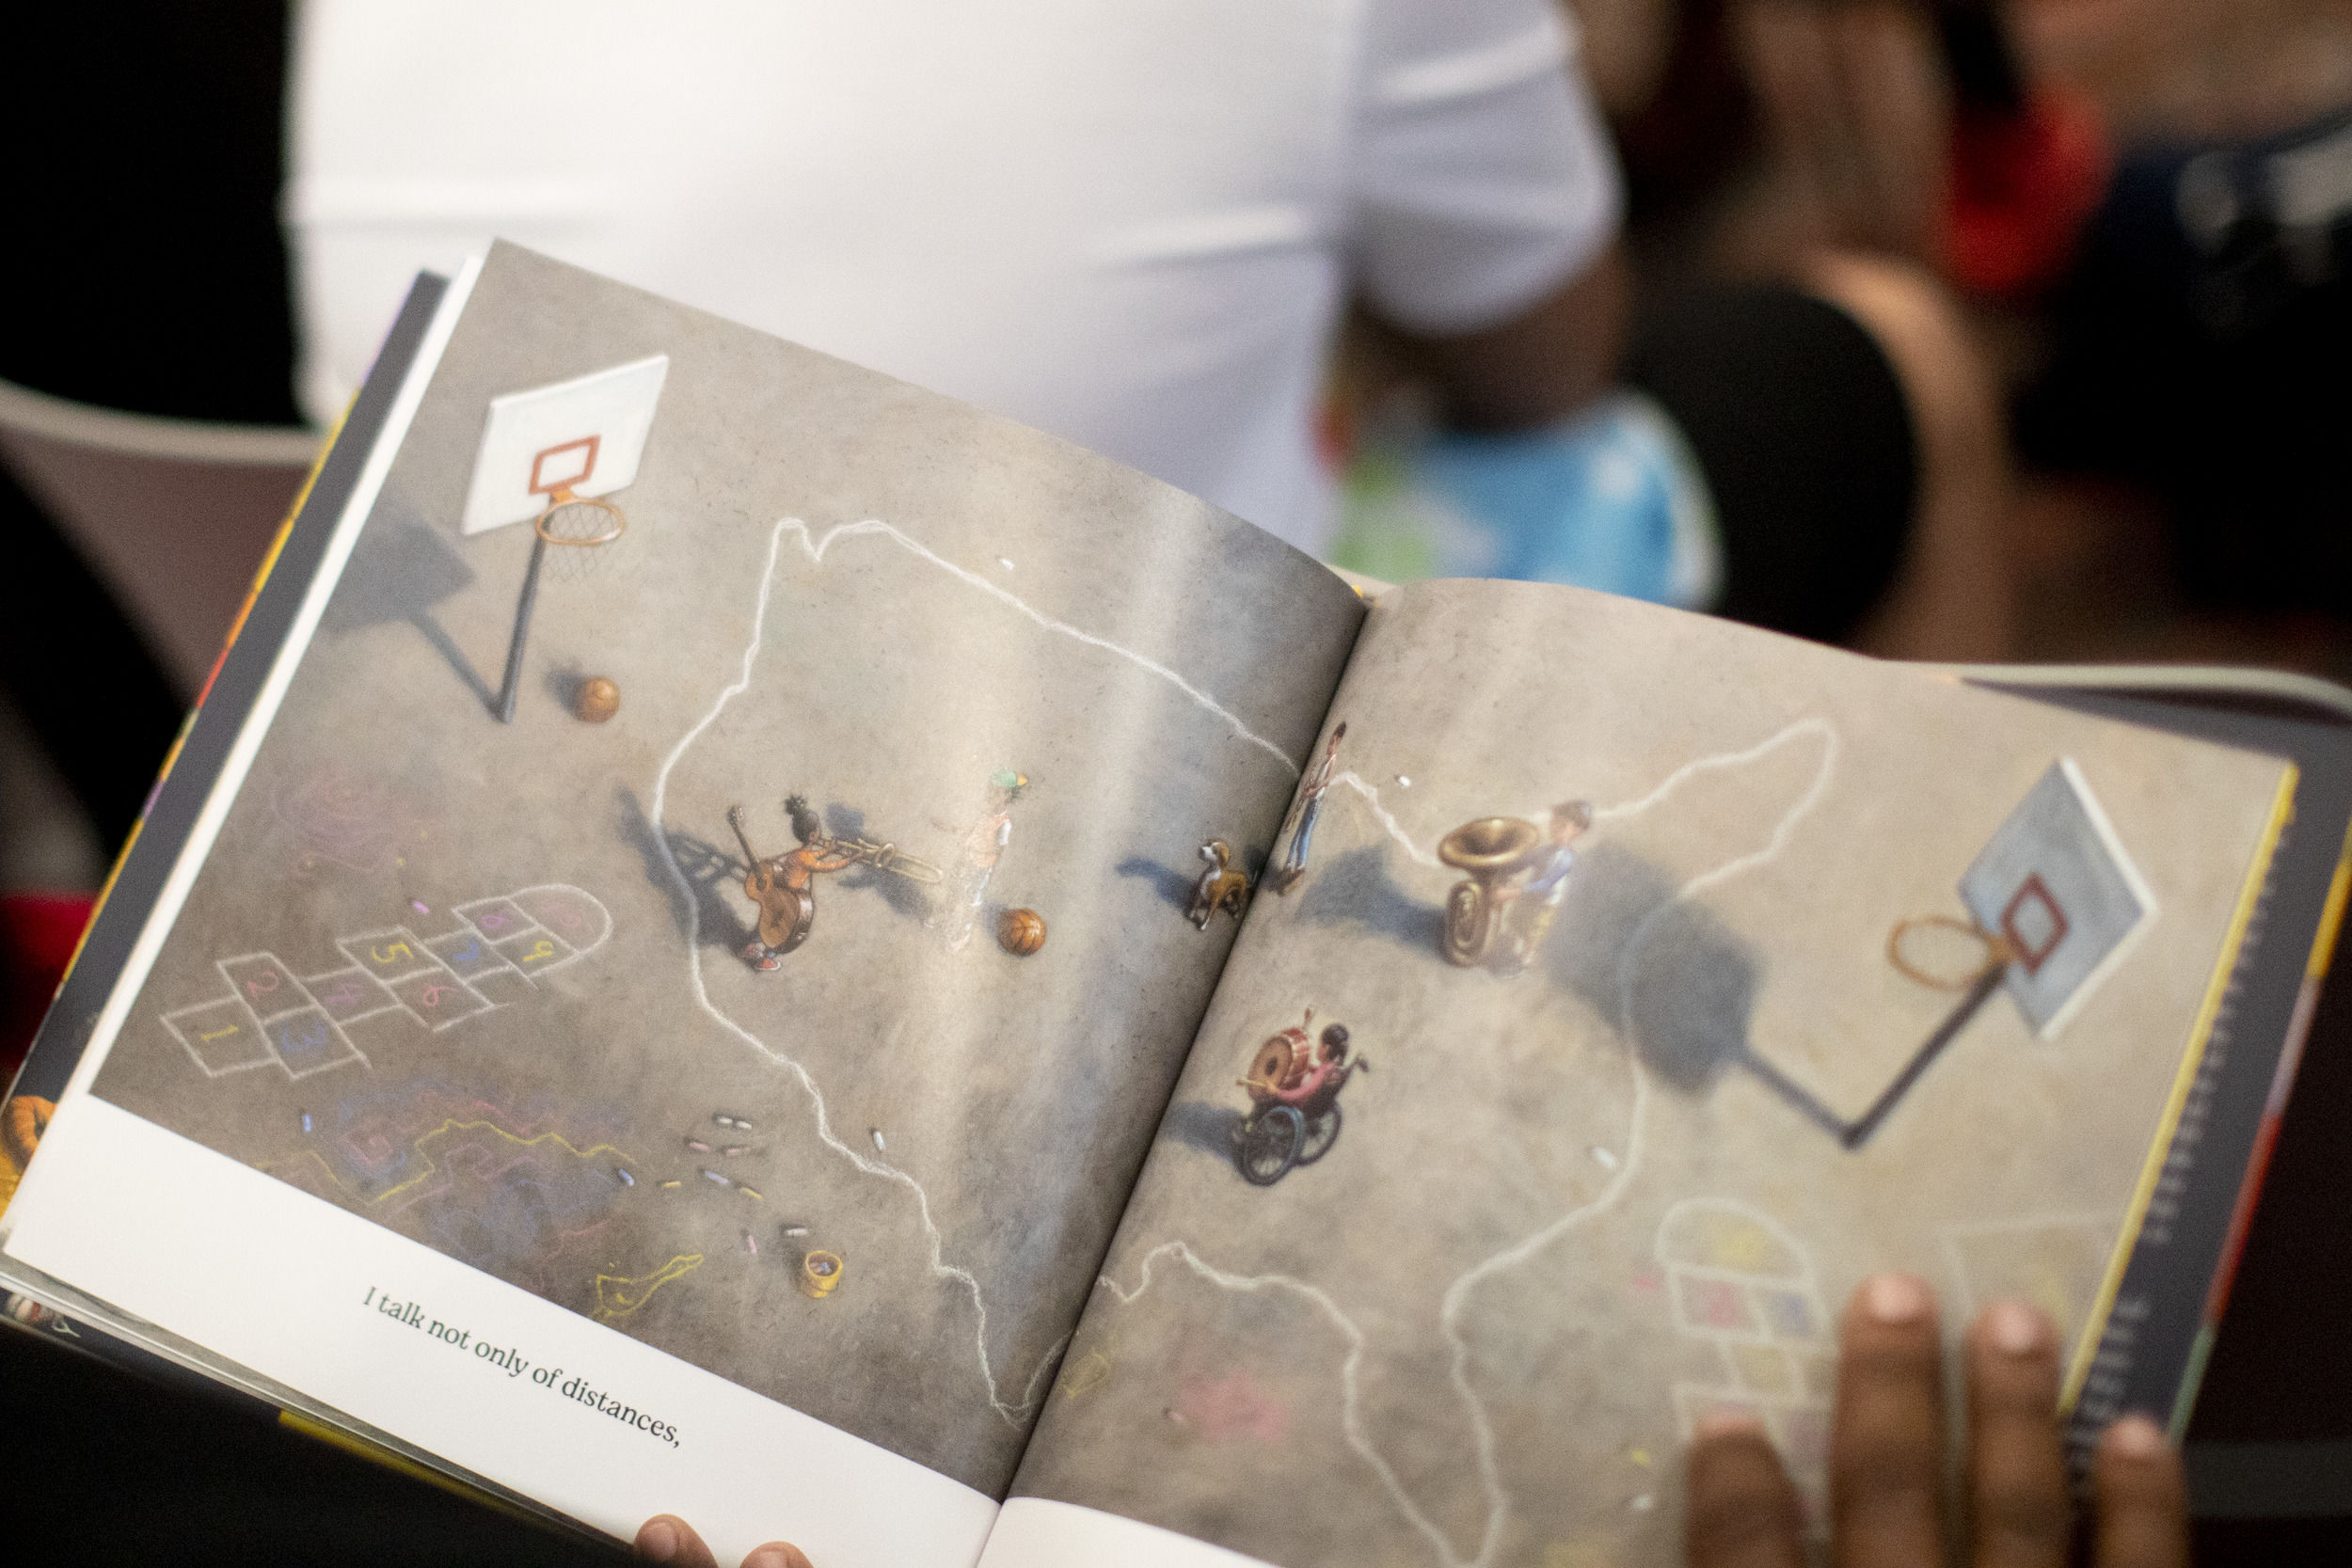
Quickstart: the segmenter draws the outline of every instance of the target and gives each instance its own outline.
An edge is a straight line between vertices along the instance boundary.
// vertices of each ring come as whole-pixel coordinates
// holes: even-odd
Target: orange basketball
[[[1031,956],[1041,948],[1046,939],[1046,925],[1041,914],[1033,909],[1020,908],[1004,911],[997,923],[996,934],[1000,946],[1009,953],[1020,957]]]
[[[620,696],[616,683],[606,677],[599,676],[584,680],[577,690],[575,710],[578,717],[585,721],[601,723],[614,716],[619,706]]]

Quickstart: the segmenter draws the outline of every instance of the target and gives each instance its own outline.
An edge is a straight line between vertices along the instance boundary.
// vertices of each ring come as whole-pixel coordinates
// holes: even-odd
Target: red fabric
[[[1945,251],[1953,281],[1974,293],[2009,295],[2033,292],[2057,280],[2071,260],[2083,228],[2099,204],[2112,172],[2112,153],[2095,106],[2078,95],[2045,86],[2016,114],[1963,113],[1954,130]]]
[[[0,894],[0,1077],[14,1075],[60,982],[95,906],[90,895],[29,893]]]

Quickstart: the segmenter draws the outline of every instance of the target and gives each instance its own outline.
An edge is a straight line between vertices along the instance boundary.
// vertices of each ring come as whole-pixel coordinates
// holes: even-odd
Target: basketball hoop
[[[532,520],[534,541],[519,599],[499,705],[501,721],[511,722],[539,582],[552,553],[554,579],[575,583],[587,578],[627,529],[626,515],[618,506],[605,500],[578,495],[574,487],[587,483],[594,474],[602,438],[594,434],[544,448],[532,456],[529,491],[545,498],[544,507]]]
[[[567,582],[584,579],[611,554],[605,547],[619,540],[627,529],[626,515],[617,505],[599,499],[576,497],[567,488],[550,495],[547,508],[533,520],[533,531],[541,544],[559,547],[548,567],[554,580]]]
[[[1885,949],[1889,962],[1905,977],[1932,990],[1956,992],[1969,990],[1987,975],[2005,968],[2016,957],[2010,942],[1971,922],[1946,915],[1928,915],[1899,919],[1891,929]],[[1924,930],[1945,931],[1982,945],[1982,955],[1976,967],[1957,975],[1940,974],[1925,964],[1915,962],[1905,953],[1904,942],[1915,932]]]
[[[460,523],[467,537],[529,521],[533,536],[518,595],[502,683],[491,705],[500,721],[513,721],[538,589],[544,573],[560,582],[578,581],[607,568],[628,523],[609,497],[636,482],[667,372],[668,356],[658,354],[551,384],[491,397]]]

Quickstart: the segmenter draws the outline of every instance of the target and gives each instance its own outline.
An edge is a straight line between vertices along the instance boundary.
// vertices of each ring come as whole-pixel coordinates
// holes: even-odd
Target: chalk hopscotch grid
[[[164,1012],[160,1020],[208,1080],[276,1065],[296,1081],[355,1061],[373,1066],[345,1030],[358,1022],[399,1011],[435,1034],[502,1005],[469,982],[504,975],[535,989],[534,975],[570,965],[601,944],[611,928],[611,914],[591,894],[565,884],[543,884],[510,895],[473,900],[452,909],[466,926],[427,940],[403,925],[336,940],[334,945],[352,962],[305,978],[266,949],[215,961],[230,994]],[[290,979],[302,1000],[264,1017],[242,994],[235,971],[240,967],[270,970]],[[601,928],[585,945],[566,940],[526,907],[525,899],[559,915],[571,896],[583,901],[601,918]],[[306,1015],[316,1016],[294,1056],[326,1048],[326,1056],[296,1066],[272,1031]],[[443,991],[458,998],[462,1010],[430,1018],[401,991]],[[215,1049],[214,1041],[247,1030],[258,1045],[248,1053]],[[376,1004],[339,1014],[352,1000],[347,988],[354,982],[373,988]],[[482,960],[464,976],[442,955],[443,946],[457,954],[472,947]],[[225,1014],[235,1021],[226,1029],[205,1027]],[[526,961],[518,963],[507,949],[521,951]]]

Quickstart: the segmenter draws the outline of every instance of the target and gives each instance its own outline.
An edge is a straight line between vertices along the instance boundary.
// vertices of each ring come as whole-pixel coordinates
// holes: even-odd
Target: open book
[[[1681,1440],[1710,1409],[1755,1411],[1818,1496],[1838,1304],[1866,1273],[1903,1267],[1940,1284],[1955,1310],[2023,1294],[2060,1320],[2077,1434],[2131,1406],[2183,1419],[2336,918],[2352,789],[2341,731],[2297,718],[2055,688],[2022,694],[1567,588],[1453,580],[1363,598],[1313,561],[1200,502],[1046,436],[506,246],[451,283],[421,279],[221,664],[8,1106],[11,1135],[32,1157],[4,1220],[7,1284],[132,1346],[554,1515],[624,1537],[657,1511],[690,1517],[723,1557],[783,1535],[823,1564],[1605,1564],[1673,1556]]]

